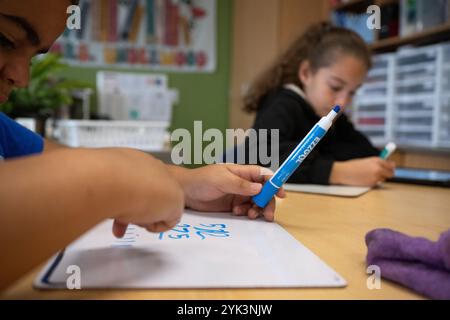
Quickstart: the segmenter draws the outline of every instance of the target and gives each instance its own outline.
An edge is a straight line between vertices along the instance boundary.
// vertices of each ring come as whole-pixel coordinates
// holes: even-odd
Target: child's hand
[[[268,169],[263,167],[252,165],[222,164],[215,164],[196,169],[190,170],[172,167],[173,172],[180,183],[185,193],[185,200],[186,206],[199,211],[230,211],[235,215],[246,215],[251,219],[255,219],[262,214],[267,221],[274,221],[275,199],[274,197],[263,210],[252,203],[251,197],[259,193],[264,182],[268,180],[273,173]],[[277,194],[278,197],[285,198],[285,193],[281,187]]]
[[[388,161],[384,160],[379,157],[369,157],[367,158],[357,159],[339,162],[334,163],[330,177],[330,183],[335,184],[339,184],[361,186],[374,186],[384,181],[389,178],[392,178],[394,174],[395,164],[393,161]]]
[[[141,152],[127,150],[123,153],[128,157],[122,161],[127,166],[124,170],[127,188],[124,188],[123,192],[129,203],[127,210],[118,215],[114,216],[113,233],[116,237],[121,237],[125,234],[128,224],[134,224],[142,227],[151,232],[160,232],[172,229],[179,222],[184,209],[184,193],[181,186],[169,171],[166,165],[150,156]]]

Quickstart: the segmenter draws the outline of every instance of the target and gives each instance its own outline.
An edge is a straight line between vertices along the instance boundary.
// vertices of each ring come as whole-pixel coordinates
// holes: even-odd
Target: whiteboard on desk
[[[190,211],[185,213],[176,228],[164,233],[150,233],[136,226],[129,226],[126,235],[121,239],[114,238],[111,232],[112,220],[105,221],[68,246],[64,252],[50,261],[35,280],[35,288],[66,288],[67,279],[74,273],[68,266],[77,266],[79,270],[81,288],[246,288],[271,287],[342,287],[346,285],[346,281],[318,257],[294,238],[278,224],[259,220],[250,220],[245,217],[235,217],[227,213],[199,213]]]
[[[284,184],[283,187],[286,191],[290,191],[308,193],[328,195],[334,196],[351,197],[357,197],[367,192],[372,188],[368,187],[350,186],[332,185],[326,185],[304,184]]]

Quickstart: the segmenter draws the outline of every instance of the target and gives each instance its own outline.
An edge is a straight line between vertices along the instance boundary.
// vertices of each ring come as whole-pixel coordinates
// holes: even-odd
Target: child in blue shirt
[[[31,131],[21,126],[21,125],[10,119],[4,114],[0,112],[0,160],[8,158],[11,158],[40,153],[43,150],[44,142],[42,138]]]
[[[269,222],[274,219],[275,199],[262,211],[251,204],[251,196],[257,194],[268,177],[267,172],[258,166],[222,165],[213,165],[191,170],[180,167],[166,165],[145,153],[125,148],[83,149],[64,148],[43,139],[19,125],[4,115],[0,114],[0,178],[0,242],[2,246],[0,270],[0,290],[71,242],[94,225],[108,218],[114,218],[113,233],[119,237],[124,235],[128,223],[137,224],[153,232],[166,231],[177,224],[185,207],[202,211],[231,211],[237,215],[248,215],[252,220],[262,214]],[[6,0],[0,2],[0,104],[5,101],[14,87],[25,87],[28,81],[30,60],[34,55],[46,52],[65,27],[67,7],[76,2],[67,0]],[[278,195],[284,197],[282,189]]]

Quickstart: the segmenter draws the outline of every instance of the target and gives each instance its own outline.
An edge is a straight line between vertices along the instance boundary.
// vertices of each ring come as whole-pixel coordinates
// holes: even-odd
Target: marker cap
[[[391,153],[394,151],[395,151],[396,147],[396,144],[392,142],[389,142],[386,146],[386,148],[390,154]]]

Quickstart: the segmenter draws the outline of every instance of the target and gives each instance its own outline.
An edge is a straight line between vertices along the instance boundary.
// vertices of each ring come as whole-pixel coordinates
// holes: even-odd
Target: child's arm
[[[180,186],[161,162],[141,152],[128,149],[104,149],[100,150],[72,149],[64,149],[37,156],[5,161],[0,167],[0,241],[2,245],[0,271],[0,289],[4,288],[14,280],[49,257],[99,222],[107,218],[116,218],[115,234],[120,236],[123,231],[121,227],[129,223],[134,223],[156,232],[171,228],[179,221],[184,205],[184,198]]]
[[[173,177],[182,185],[185,196],[186,206],[193,209],[203,211],[231,211],[235,214],[246,215],[253,219],[257,218],[259,215],[263,215],[267,221],[273,221],[275,208],[275,199],[263,210],[249,204],[252,202],[250,197],[258,193],[262,182],[268,180],[273,173],[267,168],[256,166],[243,166],[227,164],[221,164],[220,166],[214,165],[206,166],[203,168],[190,170],[179,166],[167,165],[168,170],[173,173]],[[65,147],[47,139],[46,138],[44,151],[50,151]],[[286,196],[282,188],[277,195],[282,197]],[[239,202],[232,203],[231,200],[236,198],[239,194]],[[120,230],[125,230],[125,226],[121,226],[117,234],[121,234]],[[215,196],[214,201],[210,201],[211,195]],[[208,202],[204,201],[207,196]],[[257,189],[250,189],[255,186]],[[217,190],[218,186],[222,190]],[[259,174],[263,171],[264,175]]]

